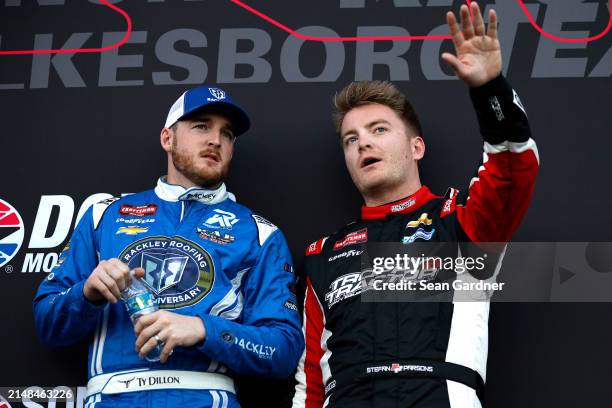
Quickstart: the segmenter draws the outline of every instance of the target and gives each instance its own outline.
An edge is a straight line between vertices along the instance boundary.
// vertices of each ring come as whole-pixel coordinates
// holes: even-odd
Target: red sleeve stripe
[[[484,149],[483,165],[479,168],[478,176],[471,181],[465,206],[457,206],[457,217],[463,229],[470,239],[475,242],[508,242],[518,227],[528,208],[532,195],[539,162],[539,155],[534,141],[530,138],[528,142],[520,143],[507,142],[497,145],[491,145],[485,142]]]
[[[309,277],[308,276],[304,306],[304,318],[303,329],[306,346],[298,367],[296,375],[297,384],[296,387],[296,393],[293,400],[293,408],[322,408],[324,401],[324,389],[321,366],[321,361],[325,353],[321,346],[325,322],[322,308],[316,296]]]

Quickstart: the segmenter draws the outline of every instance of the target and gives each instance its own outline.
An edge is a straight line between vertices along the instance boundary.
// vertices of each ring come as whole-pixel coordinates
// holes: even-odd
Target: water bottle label
[[[126,304],[127,311],[130,316],[141,311],[146,309],[153,308],[156,303],[156,299],[152,293],[143,293],[132,297],[126,300],[125,304]]]

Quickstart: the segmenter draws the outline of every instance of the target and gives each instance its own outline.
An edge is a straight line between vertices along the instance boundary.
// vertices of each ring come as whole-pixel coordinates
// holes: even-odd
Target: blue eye
[[[356,136],[352,136],[345,139],[345,144],[347,144],[347,145],[355,143],[358,140]]]
[[[374,129],[374,133],[383,133],[387,131],[387,128],[383,127],[378,127]]]
[[[232,131],[227,130],[222,132],[222,135],[231,141],[233,141],[237,138],[236,137]]]

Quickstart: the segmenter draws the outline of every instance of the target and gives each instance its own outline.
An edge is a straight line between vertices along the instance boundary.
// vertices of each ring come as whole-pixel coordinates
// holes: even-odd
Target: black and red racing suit
[[[481,87],[470,90],[484,140],[483,161],[465,194],[451,188],[444,197],[435,196],[425,185],[409,197],[378,207],[362,207],[360,219],[329,236],[312,243],[307,249],[305,260],[304,332],[306,347],[298,368],[293,408],[354,408],[367,407],[470,408],[481,407],[488,349],[489,302],[364,302],[359,295],[363,291],[358,282],[363,271],[362,252],[365,244],[372,242],[508,242],[528,209],[538,168],[538,151],[531,137],[526,114],[517,94],[501,76]]]

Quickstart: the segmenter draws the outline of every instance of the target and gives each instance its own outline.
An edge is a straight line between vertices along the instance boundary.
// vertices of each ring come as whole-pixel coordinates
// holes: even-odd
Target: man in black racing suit
[[[527,210],[532,194],[539,161],[536,145],[531,138],[526,114],[518,96],[501,74],[501,53],[497,36],[497,19],[494,11],[490,12],[487,32],[478,6],[472,2],[473,22],[467,6],[461,8],[461,28],[451,12],[447,17],[457,56],[446,53],[441,56],[469,86],[484,142],[483,162],[465,192],[450,188],[444,197],[436,196],[420,182],[417,164],[425,152],[419,120],[404,96],[388,82],[370,81],[351,83],[335,97],[337,125],[348,170],[365,201],[360,219],[307,247],[305,262],[304,330],[306,347],[298,368],[293,408],[330,407],[474,408],[482,406],[488,346],[489,302],[364,302],[361,295],[365,293],[363,261],[364,250],[371,242],[394,242],[412,245],[416,242],[454,242],[456,250],[459,242],[508,242]]]

